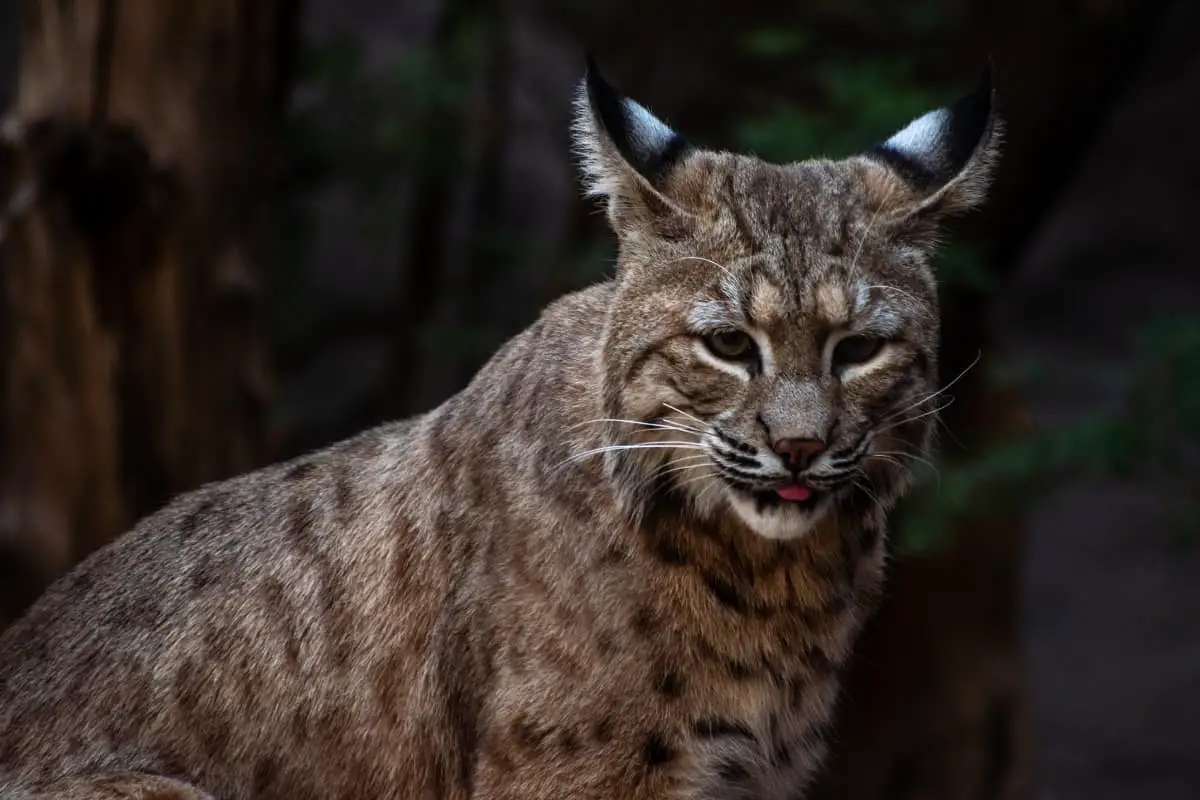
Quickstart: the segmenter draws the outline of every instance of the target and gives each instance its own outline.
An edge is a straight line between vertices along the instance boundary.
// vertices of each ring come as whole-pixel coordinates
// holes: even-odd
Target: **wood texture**
[[[290,62],[295,4],[287,0],[169,3],[26,0],[21,7],[21,42],[17,97],[8,124],[6,191],[10,197],[37,196],[10,221],[0,247],[4,278],[3,449],[0,477],[0,567],[23,583],[0,601],[0,622],[16,613],[47,582],[179,491],[260,465],[271,451],[265,413],[271,389],[258,322],[276,133]]]

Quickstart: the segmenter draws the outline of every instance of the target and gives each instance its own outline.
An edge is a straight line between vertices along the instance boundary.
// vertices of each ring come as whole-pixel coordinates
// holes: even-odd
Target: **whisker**
[[[672,405],[664,402],[662,405],[667,408],[677,413],[698,423],[706,428],[708,427],[708,423],[703,420]]]
[[[886,509],[883,502],[875,492],[868,488],[860,479],[856,479],[851,485],[867,494],[870,499],[875,503],[877,509],[881,512],[886,513]],[[868,482],[871,479],[867,478]]]
[[[921,305],[926,305],[926,302],[917,297],[911,293],[894,286],[879,284],[881,285],[873,285],[865,287],[867,290],[876,289],[876,288],[895,292],[903,295],[911,299]]]
[[[914,416],[905,418],[885,427],[876,430],[875,435],[877,436],[900,426],[914,422],[922,418],[939,413],[954,404],[954,399],[952,396],[944,403]]]
[[[703,485],[702,485],[699,491],[689,497],[694,509],[701,510],[708,501],[709,493],[719,486],[719,480],[711,480]],[[706,477],[715,477],[715,474]]]
[[[683,256],[664,263],[664,265],[672,264],[687,260],[697,260],[711,265],[723,270],[730,279],[736,281],[738,280],[737,276],[727,267],[713,260],[698,256]]]
[[[924,398],[898,411],[893,413],[881,420],[885,422],[923,404],[944,393],[962,379],[972,368],[978,364],[982,356],[982,351],[979,351],[973,361],[969,364],[953,379],[940,389],[936,391]]]
[[[871,454],[877,456],[898,456],[905,457],[926,465],[935,472],[939,471],[937,466],[930,460],[919,455],[903,451],[885,451]]]
[[[577,423],[569,427],[569,430],[588,424],[609,423],[617,423],[641,426],[648,428],[665,429],[704,435],[704,431],[680,423],[666,422],[651,422],[614,418],[600,418]]]
[[[969,449],[945,421],[941,417],[937,417],[937,423],[961,450],[968,450]]]
[[[662,449],[666,450],[677,449],[694,449],[703,450],[704,446],[698,443],[682,442],[652,442],[648,443],[620,444],[604,446],[570,456],[562,463],[566,464],[586,457],[604,453],[626,450],[651,449]]]
[[[883,284],[878,284],[865,287],[868,290],[878,289],[890,291],[900,294],[910,299],[924,310],[923,314],[917,315],[927,319],[933,319],[934,315],[929,308],[929,304],[924,300],[907,291],[894,286]]]
[[[886,454],[877,454],[871,454],[866,457],[867,460],[874,458],[881,460],[894,465],[898,468],[906,472],[911,472],[911,469],[905,465],[893,456]]]
[[[670,460],[668,464],[682,463],[693,460],[705,458],[710,458],[706,452],[701,454],[694,454]]]
[[[677,486],[681,488],[683,487],[702,480],[711,479],[717,477],[717,473],[715,471],[711,471],[702,475],[692,477],[687,480],[678,483]]]
[[[659,472],[658,475],[666,475],[704,467],[709,465],[701,461],[698,463],[676,464],[668,469]],[[707,456],[693,456],[693,460],[701,458],[707,460]]]
[[[940,469],[932,461],[911,453],[900,451],[885,451],[887,452],[873,453],[869,454],[866,459],[879,458],[894,464],[899,468],[903,470],[914,480],[918,479],[915,470],[899,461],[896,457],[906,457],[927,466],[933,473],[936,483],[936,493],[940,496],[941,482]]]
[[[644,430],[634,431],[637,433],[644,433],[650,430],[668,430],[700,436],[706,433],[688,426],[677,425],[669,422],[637,422],[625,420],[609,420],[613,422],[632,424],[641,426]]]
[[[856,274],[856,267],[867,240],[874,225],[883,209],[887,204],[896,190],[896,184],[893,182],[888,192],[873,214],[862,236],[859,241],[857,249],[851,263],[848,273],[851,280],[853,280]]]
[[[680,473],[704,468],[708,465],[702,464],[694,464],[672,469],[661,474],[665,475],[675,473]],[[676,486],[683,486],[688,481],[676,481]],[[705,473],[702,475],[693,477],[707,477],[711,473]]]
[[[650,501],[658,492],[663,490],[664,486],[658,479],[669,474],[705,467],[709,457],[706,452],[702,453],[676,457],[668,459],[665,464],[658,465],[653,471],[643,477],[637,485],[630,490],[637,495],[644,495],[644,501]],[[637,524],[635,519],[631,515],[630,520],[631,525]],[[651,488],[650,492],[646,493],[647,488]]]
[[[867,458],[877,458],[895,466],[895,468],[912,480],[916,479],[915,472],[909,467],[893,457],[889,456],[872,455]]]

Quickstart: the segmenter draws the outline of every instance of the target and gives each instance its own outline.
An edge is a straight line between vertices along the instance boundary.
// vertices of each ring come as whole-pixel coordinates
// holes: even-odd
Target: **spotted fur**
[[[692,147],[661,121],[608,86],[593,67],[581,90],[577,128],[588,191],[603,197],[621,248],[616,277],[551,305],[534,325],[505,345],[467,388],[422,417],[378,428],[331,448],[183,496],[61,579],[0,641],[0,797],[315,798],[624,798],[796,798],[820,763],[840,671],[881,583],[885,514],[906,487],[907,461],[927,454],[936,405],[937,303],[928,254],[939,218],[978,202],[996,149],[990,86],[858,157],[782,165]],[[779,441],[818,441],[822,452],[790,470]],[[732,359],[713,336],[749,349]],[[784,490],[811,494],[806,500],[782,500]]]

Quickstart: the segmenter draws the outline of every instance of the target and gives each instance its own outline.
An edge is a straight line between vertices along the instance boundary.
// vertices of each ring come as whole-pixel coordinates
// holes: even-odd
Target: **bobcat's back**
[[[209,788],[236,796],[233,786],[266,788],[302,765],[318,763],[336,748],[350,762],[372,736],[397,742],[413,735],[403,714],[365,724],[371,701],[400,708],[420,698],[398,696],[394,675],[424,667],[422,644],[429,636],[447,590],[450,553],[420,540],[400,501],[399,454],[412,437],[410,423],[372,432],[322,453],[199,490],[143,522],[134,532],[96,554],[59,583],[0,640],[0,776],[35,778],[117,767],[215,779]],[[379,696],[355,698],[364,685]],[[419,561],[424,568],[417,577],[408,564]]]
[[[483,691],[488,675],[471,673],[471,659],[483,653],[474,628],[461,618],[468,579],[483,594],[504,538],[504,517],[534,493],[519,482],[531,454],[504,441],[510,423],[495,415],[465,427],[456,415],[500,392],[512,412],[556,385],[560,401],[569,378],[550,374],[540,382],[513,368],[538,338],[539,327],[512,342],[471,388],[430,415],[377,429],[323,451],[225,482],[211,484],[179,499],[91,558],[50,589],[28,614],[0,638],[0,783],[117,768],[197,778],[219,796],[273,796],[268,790],[289,787],[281,796],[353,796],[391,795],[404,786],[416,797],[423,788],[444,797],[466,767],[454,710],[446,699]],[[563,341],[585,341],[597,332],[569,322],[554,331]],[[576,297],[564,311],[600,313],[603,304]],[[552,354],[553,340],[537,342],[538,355]],[[541,419],[556,417],[543,398]]]

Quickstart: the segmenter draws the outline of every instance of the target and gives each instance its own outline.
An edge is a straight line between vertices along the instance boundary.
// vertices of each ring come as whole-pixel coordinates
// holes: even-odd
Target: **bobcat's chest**
[[[829,677],[801,686],[781,687],[748,723],[736,725],[715,723],[697,726],[694,744],[695,790],[684,795],[691,800],[715,800],[719,798],[753,798],[757,800],[797,800],[810,781],[826,754],[825,733],[834,705],[837,689],[836,679]]]

